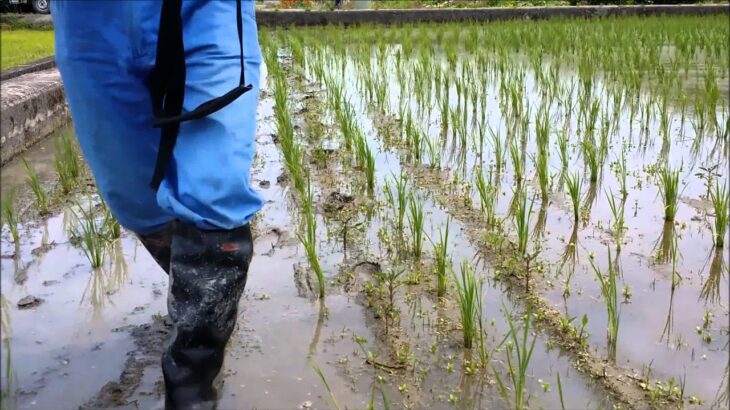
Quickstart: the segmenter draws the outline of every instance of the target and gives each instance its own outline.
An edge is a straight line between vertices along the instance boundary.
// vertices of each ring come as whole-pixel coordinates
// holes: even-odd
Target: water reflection
[[[720,285],[728,269],[727,265],[724,258],[724,253],[722,249],[714,248],[708,258],[710,264],[707,279],[703,282],[700,294],[700,298],[711,304],[718,304],[721,300]]]
[[[666,221],[663,226],[662,232],[654,245],[654,256],[657,263],[664,264],[669,263],[675,257],[673,244],[674,242],[674,236],[676,233],[674,224],[672,222]]]

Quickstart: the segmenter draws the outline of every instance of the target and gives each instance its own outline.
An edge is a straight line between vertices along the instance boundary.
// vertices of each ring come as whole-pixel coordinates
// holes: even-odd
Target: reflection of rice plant
[[[67,195],[73,188],[80,174],[80,168],[78,154],[77,150],[69,134],[65,132],[56,142],[56,151],[54,163],[61,184],[62,192]]]
[[[664,219],[667,221],[673,221],[676,214],[679,196],[679,181],[680,169],[672,169],[667,166],[663,166],[658,173],[658,188],[663,199],[665,214]]]
[[[305,234],[298,233],[298,236],[305,249],[310,265],[316,276],[318,281],[318,298],[323,299],[325,295],[325,282],[324,273],[321,267],[317,253],[316,225],[316,218],[313,207],[313,202],[311,186],[307,183],[307,190],[302,199],[303,214],[305,225]]]
[[[517,328],[511,316],[508,312],[506,307],[502,308],[510,329],[508,335],[510,340],[507,345],[505,354],[508,367],[509,380],[511,384],[513,396],[512,401],[515,410],[522,410],[527,407],[525,402],[527,398],[525,396],[527,388],[528,367],[535,347],[536,339],[535,335],[529,340],[530,330],[532,318],[532,314],[529,310],[523,317],[521,330]],[[509,395],[507,389],[495,371],[495,374],[502,397],[509,402]]]
[[[436,269],[437,283],[437,296],[442,297],[445,295],[447,282],[447,269],[450,264],[448,249],[448,243],[450,219],[446,220],[445,230],[439,230],[439,242],[433,244]]]
[[[15,244],[19,244],[18,220],[15,206],[16,191],[12,188],[5,191],[2,196],[1,211],[0,215],[2,218],[2,222],[7,225]]]
[[[104,261],[105,256],[108,243],[107,237],[105,234],[103,224],[99,223],[93,211],[91,203],[89,204],[89,208],[85,209],[81,204],[77,203],[78,212],[72,208],[71,210],[75,217],[77,223],[72,228],[72,236],[79,238],[81,247],[90,263],[92,268],[96,269],[101,267]]]
[[[593,258],[590,258],[590,262],[596,276],[599,281],[601,291],[607,311],[608,320],[607,335],[608,341],[609,357],[615,361],[616,353],[617,339],[619,324],[619,308],[617,286],[617,270],[611,257],[611,252],[609,247],[608,252],[608,268],[604,275],[594,263]]]
[[[481,167],[477,167],[475,174],[476,183],[475,183],[480,199],[480,203],[481,209],[484,213],[488,225],[493,226],[495,217],[495,209],[497,197],[497,191],[495,187],[485,181]]]
[[[626,180],[627,174],[626,151],[622,150],[620,159],[617,161],[617,165],[618,179],[621,187],[620,190],[623,200],[627,197],[628,193]]]
[[[477,331],[477,322],[480,315],[478,309],[481,305],[482,290],[475,277],[472,269],[468,261],[462,261],[460,272],[460,278],[457,277],[455,272],[452,272],[453,279],[456,285],[461,325],[462,329],[464,347],[468,349],[472,347],[474,337]]]
[[[39,176],[33,167],[23,157],[22,161],[25,167],[27,175],[27,180],[28,184],[35,196],[39,214],[44,215],[48,213],[48,198],[46,193],[41,184]]]
[[[335,409],[339,410],[340,407],[331,388],[324,375],[320,367],[315,363],[317,362],[312,362],[311,366],[315,371],[325,386],[327,390],[333,405]]]
[[[565,183],[573,206],[574,221],[578,222],[580,215],[580,202],[581,196],[582,182],[581,178],[577,172],[566,175]]]
[[[409,204],[409,224],[413,255],[416,259],[420,259],[422,252],[424,217],[423,204],[417,199],[415,195],[411,194]]]
[[[726,185],[721,187],[719,182],[717,182],[713,190],[710,191],[710,198],[714,208],[715,217],[713,233],[713,241],[716,247],[721,248],[724,246],[724,241],[727,230],[730,209],[728,206],[729,198]]]

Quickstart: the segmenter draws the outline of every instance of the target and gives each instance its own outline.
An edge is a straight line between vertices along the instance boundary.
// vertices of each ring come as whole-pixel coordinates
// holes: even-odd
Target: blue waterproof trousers
[[[246,82],[253,85],[253,89],[222,109],[206,117],[182,123],[172,157],[162,182],[157,190],[150,187],[161,135],[160,129],[152,126],[153,112],[148,80],[155,62],[161,3],[157,0],[106,0],[102,1],[52,0],[51,6],[56,38],[56,61],[61,73],[77,136],[84,155],[93,173],[100,192],[123,226],[141,235],[149,235],[161,230],[169,221],[178,220],[204,230],[233,229],[247,223],[262,206],[262,201],[249,184],[249,175],[255,151],[255,125],[261,56],[257,35],[253,1],[243,1],[243,44]],[[238,85],[241,67],[235,1],[184,0],[182,11],[183,38],[186,66],[183,112],[190,111],[202,103],[224,94]]]

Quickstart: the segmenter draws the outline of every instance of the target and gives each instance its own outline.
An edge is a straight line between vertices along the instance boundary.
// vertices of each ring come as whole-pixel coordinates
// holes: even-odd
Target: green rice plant
[[[495,165],[496,172],[499,174],[504,166],[504,153],[503,142],[498,132],[496,134],[491,127],[488,126],[488,129],[493,149]]]
[[[497,190],[492,184],[486,182],[481,167],[477,167],[475,173],[475,183],[480,199],[480,203],[481,209],[484,213],[487,225],[493,226],[495,222],[495,211],[497,199],[498,199]]]
[[[513,194],[517,197],[516,202],[516,209],[513,215],[513,222],[517,231],[518,239],[517,247],[519,252],[522,256],[526,256],[528,244],[531,215],[534,203],[534,197],[531,199],[528,208],[527,195],[524,190],[519,190]]]
[[[104,236],[110,242],[121,237],[121,225],[113,214],[110,209],[102,198],[103,219],[102,226],[102,231],[104,232]]]
[[[608,251],[608,267],[606,272],[602,273],[600,269],[594,264],[594,258],[590,258],[590,263],[598,280],[606,308],[608,320],[607,333],[609,357],[611,360],[615,360],[616,356],[617,339],[619,326],[620,316],[617,287],[617,270],[613,262],[611,255],[611,251],[609,246]]]
[[[332,390],[325,376],[321,369],[314,360],[311,364],[312,367],[317,374],[327,390],[333,405],[336,410],[341,409]]]
[[[87,210],[78,202],[71,210],[75,218],[75,224],[71,227],[72,231],[72,236],[80,239],[80,245],[92,268],[97,269],[102,267],[108,247],[108,241],[103,228],[103,224],[98,221],[93,209],[93,206],[90,200]]]
[[[56,142],[56,150],[54,162],[55,168],[60,181],[63,194],[69,194],[75,185],[80,174],[80,167],[78,151],[74,143],[71,138],[69,133],[64,133]]]
[[[404,230],[404,221],[409,198],[408,187],[408,175],[401,172],[400,176],[396,178],[394,174],[392,176],[395,186],[397,211],[396,226],[399,237],[402,237]]]
[[[522,410],[527,408],[526,398],[528,373],[527,372],[534,349],[537,337],[536,335],[532,335],[531,340],[529,340],[532,317],[532,313],[529,309],[523,317],[521,329],[518,329],[506,307],[507,306],[503,306],[503,311],[510,329],[508,334],[510,339],[505,351],[507,366],[512,393],[512,404],[516,410]],[[510,401],[509,395],[506,387],[496,372],[494,372],[496,377],[501,395],[506,401]]]
[[[713,234],[713,243],[718,248],[722,248],[724,245],[724,241],[727,231],[730,208],[729,207],[729,199],[727,187],[724,185],[721,187],[719,182],[716,182],[715,186],[710,192],[710,198],[713,205],[715,216]]]
[[[510,156],[512,160],[514,171],[514,176],[517,186],[521,186],[524,174],[525,168],[523,158],[521,154],[521,150],[517,143],[516,138],[512,138],[509,148]]]
[[[612,190],[610,193],[606,192],[607,199],[613,218],[611,228],[616,244],[617,251],[621,250],[623,235],[626,229],[624,219],[625,201],[621,200],[618,206],[617,206]]]
[[[366,148],[364,151],[365,163],[365,167],[367,182],[368,191],[371,195],[374,193],[375,185],[375,157],[370,148],[365,144]]]
[[[558,373],[557,371],[557,382],[559,397],[561,405],[561,410],[565,410],[565,407],[564,398],[561,380],[559,371]]]
[[[561,163],[561,169],[565,171],[568,167],[569,160],[568,149],[568,136],[567,132],[559,132],[557,136],[557,142],[559,155]]]
[[[305,224],[304,229],[304,233],[298,233],[297,235],[305,250],[311,268],[314,272],[318,281],[318,295],[319,299],[324,299],[325,295],[325,279],[323,270],[320,264],[316,248],[317,244],[316,231],[317,227],[316,218],[313,207],[313,198],[310,184],[308,182],[306,194],[302,199],[302,211]]]
[[[626,151],[622,149],[621,156],[617,162],[617,167],[618,179],[620,186],[620,192],[623,200],[628,196],[627,182],[626,180],[627,174],[627,168]]]
[[[597,182],[600,165],[599,153],[592,137],[587,137],[582,141],[584,160],[586,165],[590,172],[590,182],[593,183]]]
[[[573,205],[573,218],[576,223],[580,217],[580,196],[583,183],[578,172],[573,173],[569,173],[565,178],[565,185],[568,190],[568,194],[570,197],[570,201]]]
[[[549,199],[549,190],[550,176],[548,168],[548,160],[547,156],[546,151],[539,150],[536,159],[533,155],[533,160],[538,178],[542,200],[545,202]]]
[[[679,189],[679,183],[680,169],[673,169],[665,165],[660,168],[658,172],[658,188],[663,200],[665,214],[664,219],[667,221],[674,221],[677,209],[680,192]]]
[[[439,241],[433,244],[434,248],[435,265],[436,269],[437,285],[437,297],[444,297],[446,292],[447,280],[447,269],[451,264],[448,249],[448,243],[450,218],[448,218],[445,225],[445,230],[439,229]]]
[[[478,320],[480,316],[478,309],[481,305],[482,292],[482,288],[475,277],[473,270],[468,261],[464,260],[461,264],[460,275],[460,279],[452,270],[452,276],[457,289],[457,301],[459,306],[459,310],[463,339],[464,346],[467,350],[472,348],[474,338],[477,334]]]
[[[428,154],[429,160],[429,166],[432,168],[439,168],[441,160],[441,151],[438,143],[427,137],[424,137],[425,146]]]
[[[21,158],[25,167],[27,176],[26,180],[34,195],[36,200],[36,204],[40,215],[46,215],[48,212],[48,198],[46,193],[42,186],[38,173],[35,170],[25,158]]]
[[[13,241],[17,245],[19,245],[18,219],[16,209],[16,190],[12,188],[5,191],[2,196],[2,200],[0,210],[3,224],[7,225]]]
[[[413,194],[411,193],[409,203],[409,223],[410,235],[412,244],[411,248],[414,256],[417,260],[421,258],[422,252],[424,218],[423,203]]]

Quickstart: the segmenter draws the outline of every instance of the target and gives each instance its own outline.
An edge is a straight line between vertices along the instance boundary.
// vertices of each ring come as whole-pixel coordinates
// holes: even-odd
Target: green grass
[[[54,54],[54,35],[53,31],[45,30],[30,30],[26,29],[12,30],[7,30],[3,29],[0,36],[0,69],[4,70],[31,62]]]

